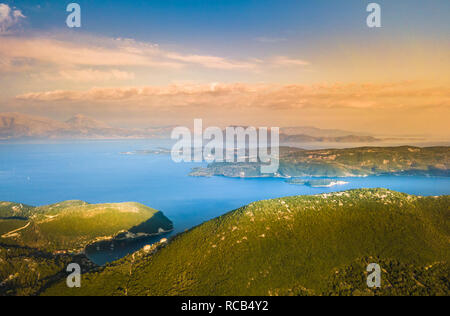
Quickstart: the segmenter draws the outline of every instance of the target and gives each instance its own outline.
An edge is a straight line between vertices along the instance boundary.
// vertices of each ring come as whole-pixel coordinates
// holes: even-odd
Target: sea
[[[359,188],[385,188],[406,193],[427,196],[446,195],[450,194],[450,178],[415,176],[373,176],[362,178],[339,178],[345,184],[324,188],[317,188],[301,185],[292,185],[279,178],[258,178],[248,179],[217,177],[205,178],[188,176],[192,168],[206,166],[206,163],[176,163],[172,161],[170,154],[140,154],[135,151],[156,150],[160,148],[170,148],[170,141],[158,140],[86,140],[82,141],[55,141],[19,143],[0,142],[0,201],[18,202],[36,206],[46,205],[68,200],[81,200],[92,203],[138,202],[163,212],[174,224],[174,231],[167,235],[152,237],[112,247],[92,247],[85,253],[93,262],[102,265],[119,259],[165,237],[170,237],[196,226],[204,222],[255,201],[297,195],[310,195]]]

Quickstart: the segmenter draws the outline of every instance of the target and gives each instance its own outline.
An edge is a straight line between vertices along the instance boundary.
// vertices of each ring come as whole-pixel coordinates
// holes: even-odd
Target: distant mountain
[[[342,130],[334,129],[324,129],[308,126],[299,126],[295,127],[280,127],[280,135],[291,136],[307,136],[314,140],[318,138],[332,138],[343,137],[351,135],[360,136],[367,136],[367,133],[362,133]],[[241,127],[245,129],[250,126],[246,126],[232,125],[228,127],[234,128]]]
[[[0,113],[0,140],[35,139],[112,139],[135,138],[146,138],[169,139],[172,131],[175,126],[153,127],[145,128],[120,128],[112,127],[105,123],[95,119],[79,114],[64,122],[42,117],[22,114],[18,113]],[[335,143],[370,143],[382,140],[374,137],[340,130],[336,130],[320,129],[312,127],[289,127],[280,129],[280,140],[281,144],[324,142]]]
[[[341,130],[331,129],[321,129],[313,127],[282,127],[280,130],[280,143],[283,145],[297,144],[312,143],[320,143],[324,142],[331,143],[365,143],[365,144],[384,141],[381,139],[365,134]],[[242,128],[247,129],[249,126],[229,126],[233,128]],[[225,135],[225,128],[224,130],[223,129]]]
[[[61,132],[65,131],[70,127],[65,123],[41,117],[27,115],[16,113],[2,113],[0,116],[0,139],[7,139],[24,138],[40,136],[41,137],[50,137],[56,133],[54,132]]]
[[[314,127],[308,126],[300,126],[298,127],[285,127],[281,129],[281,133],[289,136],[294,135],[308,135],[312,137],[319,138],[332,138],[343,137],[351,135],[360,136],[372,136],[365,133],[353,132],[349,131],[334,129],[322,129]]]
[[[151,138],[161,138],[170,139],[172,131],[177,126],[163,126],[161,127],[155,127],[145,128],[143,131],[145,134],[146,135]]]
[[[79,114],[66,121],[67,124],[71,127],[75,129],[99,129],[97,130],[106,129],[111,129],[111,127],[105,123],[80,114]]]
[[[114,128],[103,122],[81,115],[77,115],[64,122],[41,117],[28,115],[17,113],[0,113],[0,139],[4,140],[9,139],[15,140],[20,139],[97,139],[108,138],[112,139],[133,138],[169,138],[172,127],[159,127],[143,129],[138,129]]]
[[[303,134],[299,135],[294,135],[280,134],[280,143],[303,143],[318,142],[341,143],[370,143],[380,141],[383,139],[378,139],[374,137],[370,136],[359,136],[355,135],[337,136],[312,136]]]

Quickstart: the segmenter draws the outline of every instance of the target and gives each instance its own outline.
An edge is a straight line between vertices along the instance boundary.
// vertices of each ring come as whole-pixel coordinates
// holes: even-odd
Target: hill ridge
[[[69,290],[58,285],[48,290],[47,294],[58,293],[74,295],[139,295],[296,295],[346,293],[339,285],[346,281],[354,291],[363,291],[368,287],[362,283],[365,271],[359,262],[365,258],[378,258],[384,269],[393,275],[389,277],[390,284],[397,282],[397,278],[406,278],[405,284],[401,283],[368,294],[383,295],[393,294],[421,293],[422,289],[410,284],[414,275],[423,280],[433,280],[425,290],[431,293],[449,293],[448,283],[437,281],[445,279],[449,265],[445,264],[432,273],[425,268],[437,262],[449,263],[450,251],[448,244],[450,233],[450,196],[426,197],[411,195],[384,189],[355,189],[355,190],[309,196],[297,196],[254,202],[191,229],[174,237],[170,243],[155,253],[138,252],[106,267],[100,273],[83,275],[84,285],[80,290]],[[356,266],[362,269],[359,273],[346,273],[343,280],[336,280],[331,277],[337,268],[353,272]],[[421,271],[418,276],[414,271]]]

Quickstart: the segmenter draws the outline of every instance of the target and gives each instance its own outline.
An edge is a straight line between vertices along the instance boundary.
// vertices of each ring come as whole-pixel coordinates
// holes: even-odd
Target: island
[[[429,147],[423,148],[408,146],[400,147],[366,147],[346,149],[307,150],[288,147],[281,147],[279,157],[280,162],[278,172],[271,174],[265,174],[261,173],[262,162],[214,162],[203,168],[193,168],[189,176],[202,177],[223,176],[227,177],[242,178],[276,177],[285,178],[308,177],[330,178],[351,177],[364,177],[374,175],[413,175],[450,177],[450,147]]]

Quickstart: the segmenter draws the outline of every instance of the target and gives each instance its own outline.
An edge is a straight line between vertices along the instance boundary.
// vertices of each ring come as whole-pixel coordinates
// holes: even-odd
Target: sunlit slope
[[[84,275],[81,289],[69,289],[62,283],[48,290],[45,294],[90,295],[249,295],[374,294],[366,288],[365,267],[372,262],[379,263],[384,270],[385,280],[379,294],[448,294],[448,261],[450,257],[449,237],[450,229],[450,197],[420,197],[379,189],[371,189],[313,196],[302,196],[257,202],[205,223],[177,237],[154,255],[139,252],[105,268],[102,272]]]
[[[24,218],[30,216],[31,212],[33,211],[34,207],[18,203],[6,202],[0,202],[0,219],[19,217],[20,217]]]
[[[87,244],[100,239],[111,238],[124,231],[130,231],[134,233],[156,234],[160,230],[172,230],[172,223],[162,213],[137,203],[103,204],[92,205],[81,201],[68,201],[62,203],[34,208],[26,221],[22,221],[22,229],[3,234],[0,239],[0,243],[24,246],[52,251],[78,251],[84,248]],[[13,223],[9,220],[0,221],[0,231],[5,232],[4,226],[18,227],[17,221]]]

